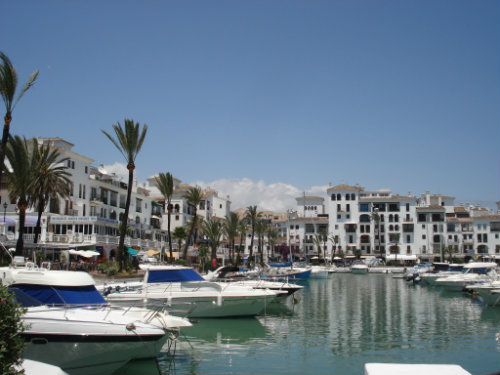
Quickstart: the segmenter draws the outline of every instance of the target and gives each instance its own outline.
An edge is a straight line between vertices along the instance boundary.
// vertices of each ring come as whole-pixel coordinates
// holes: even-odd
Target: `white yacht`
[[[434,286],[437,279],[454,275],[458,275],[463,273],[464,264],[439,264],[437,268],[436,266],[433,272],[427,272],[420,275],[419,276],[421,280],[424,285]]]
[[[42,362],[57,366],[71,374],[111,374],[132,359],[155,358],[171,334],[176,335],[180,327],[191,325],[187,320],[162,313],[144,309],[125,309],[108,306],[106,302],[96,289],[93,278],[85,272],[54,271],[36,267],[31,262],[24,268],[0,267],[0,281],[14,292],[18,301],[28,309],[22,318],[27,328],[21,333],[28,344],[23,353],[23,358]]]
[[[140,306],[149,308],[166,307],[173,314],[194,318],[252,316],[258,315],[265,310],[267,304],[273,302],[283,293],[266,289],[255,289],[249,286],[207,281],[193,269],[189,267],[170,265],[142,266],[146,272],[141,288],[121,288],[110,293],[106,297],[110,303],[125,306]]]
[[[369,272],[369,268],[368,265],[367,265],[361,261],[357,261],[353,263],[350,268],[351,273],[356,274],[365,274]]]
[[[472,262],[464,265],[464,272],[460,274],[435,279],[435,284],[452,291],[460,291],[464,290],[466,285],[477,283],[481,283],[494,280],[498,277],[496,271],[497,264],[493,262]]]
[[[250,277],[246,278],[245,276],[246,272],[241,272],[238,267],[232,266],[222,266],[208,273],[204,276],[205,280],[219,282],[229,282],[235,285],[239,285],[249,287],[256,289],[267,289],[279,292],[284,294],[278,296],[278,300],[282,300],[300,290],[304,288],[303,286],[285,281],[271,281],[264,279]]]
[[[467,285],[466,289],[476,295],[482,300],[484,304],[492,306],[496,306],[500,305],[500,280],[494,280],[494,281],[482,283],[483,284],[477,284]]]

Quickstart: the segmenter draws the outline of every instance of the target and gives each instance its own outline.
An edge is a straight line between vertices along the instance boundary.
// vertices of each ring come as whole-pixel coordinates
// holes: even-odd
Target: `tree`
[[[328,238],[332,245],[332,261],[333,263],[334,259],[338,244],[339,244],[339,236],[337,235],[332,235]]]
[[[189,233],[187,240],[184,245],[183,253],[182,255],[183,259],[187,259],[187,252],[190,241],[194,233],[197,226],[197,210],[200,203],[203,198],[203,193],[201,187],[195,186],[197,187],[189,187],[187,191],[185,192],[183,196],[186,200],[188,205],[192,207],[193,211],[193,217],[190,228]],[[193,238],[193,243],[197,241]]]
[[[278,235],[277,229],[270,225],[268,225],[266,233],[268,240],[269,245],[271,250],[271,258],[274,258],[274,250],[276,243]]]
[[[212,260],[217,258],[217,249],[219,245],[220,239],[223,232],[223,227],[221,223],[218,219],[210,218],[212,219],[202,221],[201,226],[201,230],[204,235],[208,238],[210,242],[211,254],[211,258]]]
[[[0,147],[0,165],[3,166],[6,154],[7,143],[8,143],[10,132],[10,126],[12,119],[12,113],[15,107],[24,94],[33,86],[38,76],[39,72],[38,70],[31,75],[25,85],[21,89],[16,98],[16,92],[18,84],[18,77],[17,72],[10,60],[4,53],[0,52],[0,94],[5,105],[6,112],[4,118],[4,123],[2,139]],[[2,176],[3,169],[0,169],[0,180]]]
[[[129,211],[132,192],[133,179],[135,167],[135,160],[142,147],[147,131],[147,126],[145,123],[141,129],[139,124],[130,119],[124,119],[124,129],[119,122],[118,124],[112,125],[115,133],[116,139],[102,129],[102,131],[115,146],[125,158],[127,162],[127,167],[129,174],[127,190],[127,195],[124,214],[122,215],[122,219],[118,251],[119,265],[119,271],[123,270],[125,265],[126,253],[124,242],[128,220]]]
[[[265,221],[261,220],[257,220],[255,224],[255,233],[257,234],[258,242],[258,251],[260,259],[260,264],[263,265],[264,263],[263,253],[264,239],[265,234],[267,231],[267,224]]]
[[[380,222],[381,220],[380,215],[379,215],[377,210],[374,210],[371,215],[371,219],[375,222],[376,233],[378,238],[378,246],[379,252],[381,252],[380,245],[381,241],[380,234]]]
[[[178,242],[178,252],[180,253],[182,245],[182,241],[186,239],[187,237],[187,232],[185,228],[183,227],[176,227],[172,235],[173,239],[176,239]]]
[[[243,243],[245,239],[246,241],[246,235],[248,228],[248,224],[246,220],[240,220],[239,223],[238,228],[238,232],[240,236],[240,240],[239,245],[237,252],[238,254],[236,262],[236,265],[238,265],[240,261],[240,251],[244,253],[244,249],[245,245]]]
[[[41,145],[34,139],[32,143],[32,153],[34,169],[34,181],[33,190],[31,198],[31,203],[36,209],[38,213],[35,234],[34,243],[38,243],[38,237],[41,232],[41,217],[47,205],[50,200],[57,200],[69,196],[70,190],[70,181],[69,176],[72,176],[67,170],[66,162],[68,158],[60,158],[60,152],[55,148],[53,148],[49,145]]]
[[[24,370],[15,370],[14,365],[20,366],[21,362],[21,355],[24,349],[24,338],[19,334],[24,331],[21,315],[25,312],[15,301],[14,296],[5,285],[0,285],[0,350],[0,370],[1,374],[7,375],[24,374]]]
[[[229,242],[230,254],[230,259],[232,264],[236,263],[234,257],[235,249],[235,239],[238,235],[238,230],[239,220],[238,215],[234,212],[230,212],[229,216],[227,220],[224,225],[224,232],[226,235]]]
[[[16,200],[19,213],[19,233],[16,248],[16,255],[22,255],[24,248],[24,241],[23,236],[24,232],[26,211],[32,191],[34,182],[34,170],[32,154],[29,150],[29,145],[25,138],[16,135],[9,138],[9,142],[6,149],[6,156],[10,165],[10,169],[5,168],[5,172],[8,179],[8,190],[9,196],[12,200]]]
[[[328,240],[328,234],[326,230],[324,229],[320,229],[318,233],[315,236],[315,244],[317,240],[317,242],[318,250],[319,248],[318,255],[322,254],[320,253],[321,249],[321,245],[323,248],[323,260],[326,264],[326,243]]]
[[[170,256],[170,261],[173,262],[173,255],[171,235],[171,218],[172,206],[171,201],[173,193],[174,188],[173,177],[171,173],[167,172],[168,173],[160,173],[158,177],[154,178],[156,179],[157,186],[160,192],[165,198],[165,205],[167,209],[168,216],[167,217],[167,226],[169,246]]]
[[[253,246],[255,233],[255,229],[256,223],[258,219],[257,210],[257,206],[255,205],[253,206],[249,206],[247,207],[245,217],[249,224],[250,224],[251,230],[251,239],[249,253],[249,262],[253,262]]]

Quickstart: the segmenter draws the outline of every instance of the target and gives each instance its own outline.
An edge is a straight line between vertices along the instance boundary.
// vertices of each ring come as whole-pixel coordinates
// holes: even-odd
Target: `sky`
[[[23,84],[34,70],[41,70],[35,86],[25,94],[14,110],[11,133],[29,137],[59,137],[75,144],[73,150],[118,173],[126,161],[102,132],[127,119],[149,126],[145,143],[136,160],[136,176],[140,182],[160,172],[170,172],[184,183],[210,187],[231,198],[233,209],[256,204],[259,209],[287,210],[296,204],[295,198],[304,195],[324,195],[329,184],[359,184],[369,190],[390,189],[396,194],[442,194],[455,197],[457,202],[475,202],[491,208],[499,200],[500,184],[500,1],[494,0],[201,0],[169,1],[85,0],[1,0],[0,50],[10,57]]]

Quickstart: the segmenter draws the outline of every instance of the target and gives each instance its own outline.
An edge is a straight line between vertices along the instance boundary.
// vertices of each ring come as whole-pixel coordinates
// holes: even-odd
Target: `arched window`
[[[399,222],[399,215],[397,214],[395,214],[394,219],[395,222]]]
[[[346,200],[350,200],[350,195],[348,194],[346,194],[345,197]]]
[[[341,200],[341,194],[337,194],[337,200]]]
[[[355,193],[351,194],[351,200],[355,200],[355,194],[353,194]]]
[[[334,201],[336,200],[336,195],[335,194],[331,194],[331,200]]]
[[[391,213],[389,216],[389,222],[393,222],[393,216]]]

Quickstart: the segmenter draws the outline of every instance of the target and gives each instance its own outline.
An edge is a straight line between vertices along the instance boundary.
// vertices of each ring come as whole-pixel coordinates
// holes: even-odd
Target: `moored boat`
[[[105,296],[110,303],[125,306],[140,306],[149,308],[162,307],[166,306],[172,314],[195,318],[220,317],[255,316],[265,310],[266,305],[274,301],[283,293],[265,289],[255,289],[248,286],[207,281],[191,267],[168,265],[162,266],[144,266],[146,272],[141,287],[137,289],[127,290],[121,288]]]
[[[497,278],[497,274],[495,270],[497,268],[497,264],[493,262],[472,262],[464,265],[464,272],[460,274],[443,277],[436,279],[435,284],[451,291],[462,291],[465,289],[466,285],[491,281],[495,280]]]
[[[23,353],[23,357],[57,366],[71,374],[111,374],[132,359],[147,358],[155,358],[171,334],[177,334],[179,327],[192,325],[186,320],[146,309],[125,309],[110,307],[96,289],[93,279],[86,272],[54,271],[36,267],[32,263],[28,263],[26,268],[0,267],[0,281],[14,292],[18,301],[27,309],[22,318],[27,327],[21,334],[28,344]]]

